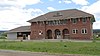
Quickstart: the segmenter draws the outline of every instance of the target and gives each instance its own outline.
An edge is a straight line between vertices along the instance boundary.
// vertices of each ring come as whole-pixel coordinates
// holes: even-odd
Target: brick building
[[[95,19],[93,15],[76,9],[71,9],[69,10],[65,10],[57,11],[49,12],[43,15],[41,15],[28,21],[29,22],[31,23],[31,34],[30,38],[33,39],[91,39],[92,37],[93,30],[92,29],[93,22],[95,22]]]

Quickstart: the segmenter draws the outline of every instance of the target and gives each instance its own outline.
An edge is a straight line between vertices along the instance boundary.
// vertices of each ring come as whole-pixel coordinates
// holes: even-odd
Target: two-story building
[[[65,10],[57,11],[49,12],[43,15],[41,15],[28,21],[29,22],[31,23],[31,34],[30,38],[33,39],[83,39],[87,40],[92,39],[93,31],[92,27],[93,23],[94,21],[95,23],[95,19],[93,15],[80,10],[75,9],[71,9],[69,10]]]

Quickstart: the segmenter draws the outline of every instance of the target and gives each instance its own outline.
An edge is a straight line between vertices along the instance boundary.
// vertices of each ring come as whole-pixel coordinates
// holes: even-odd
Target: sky
[[[17,27],[22,26],[30,25],[29,21],[28,23],[27,21],[36,17],[40,15],[44,14],[48,12],[61,10],[76,9],[84,11],[88,13],[93,14],[96,20],[97,21],[93,23],[93,29],[100,29],[100,7],[99,9],[100,5],[100,0],[0,0],[0,30],[10,30]]]

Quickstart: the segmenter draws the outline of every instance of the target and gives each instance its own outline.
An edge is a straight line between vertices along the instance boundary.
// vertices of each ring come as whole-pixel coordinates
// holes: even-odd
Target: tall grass
[[[96,55],[100,55],[100,42],[92,43],[94,42],[24,42],[10,41],[0,41],[0,49],[6,49],[17,50],[26,51],[39,52],[43,52],[56,53],[60,53],[75,54],[83,54]]]

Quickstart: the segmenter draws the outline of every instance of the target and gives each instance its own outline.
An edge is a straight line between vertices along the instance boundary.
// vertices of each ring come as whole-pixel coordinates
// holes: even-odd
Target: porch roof
[[[7,33],[18,32],[31,32],[30,26],[22,26],[20,27],[19,27],[12,29],[8,31],[7,32]]]

